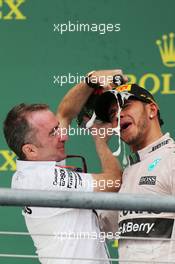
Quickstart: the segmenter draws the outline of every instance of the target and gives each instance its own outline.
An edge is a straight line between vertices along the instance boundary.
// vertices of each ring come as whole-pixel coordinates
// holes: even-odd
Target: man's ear
[[[22,150],[25,155],[27,160],[35,160],[37,156],[38,152],[38,150],[36,146],[32,144],[25,144],[22,146]]]
[[[153,119],[156,115],[157,117],[158,109],[158,108],[156,104],[152,103],[150,103],[149,106],[149,115],[150,119]]]

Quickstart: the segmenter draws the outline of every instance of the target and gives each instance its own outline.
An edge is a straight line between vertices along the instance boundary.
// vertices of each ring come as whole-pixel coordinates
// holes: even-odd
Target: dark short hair
[[[12,108],[8,113],[5,120],[4,121],[3,130],[6,141],[8,145],[15,153],[21,160],[25,160],[25,155],[22,150],[22,146],[27,143],[29,143],[30,140],[34,140],[34,129],[27,119],[27,116],[29,113],[44,110],[48,110],[49,106],[46,104],[26,104],[22,103]]]

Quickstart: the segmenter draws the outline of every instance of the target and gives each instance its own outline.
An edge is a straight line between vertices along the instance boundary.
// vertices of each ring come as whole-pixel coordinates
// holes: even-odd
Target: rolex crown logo
[[[157,40],[156,43],[158,45],[162,60],[163,64],[168,67],[175,67],[175,51],[174,38],[175,34],[174,33],[170,33],[169,36],[165,35],[162,36],[162,40]]]

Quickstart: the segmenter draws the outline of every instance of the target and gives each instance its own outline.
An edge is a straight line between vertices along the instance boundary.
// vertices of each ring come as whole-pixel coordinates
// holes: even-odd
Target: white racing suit
[[[100,232],[97,218],[95,213],[91,210],[70,209],[62,208],[30,207],[26,206],[23,212],[28,230],[34,242],[40,262],[43,264],[95,264],[91,261],[75,260],[71,260],[64,261],[64,257],[73,258],[103,258],[106,260],[102,263],[109,264],[108,258],[105,247],[104,238]],[[12,181],[12,188],[23,189],[42,190],[65,191],[72,191],[93,192],[93,179],[91,174],[76,172],[60,167],[60,163],[44,161],[23,161],[17,160],[17,171],[14,175]],[[62,260],[42,258],[43,257],[62,257]],[[101,264],[101,261],[96,261],[96,264]],[[33,234],[39,234],[37,236]]]
[[[148,263],[161,263],[158,261],[168,261],[172,263],[171,261],[175,261],[175,241],[164,241],[161,239],[175,239],[175,224],[174,226],[175,213],[166,213],[135,211],[125,211],[127,210],[119,212],[119,229],[121,237],[123,236],[128,237],[145,238],[145,240],[140,240],[120,239],[119,244],[119,253],[120,263],[128,263],[121,260],[136,260],[141,262],[132,262],[135,263],[146,263],[144,260]],[[120,188],[120,193],[163,195],[175,195],[175,145],[173,140],[167,133],[157,141],[136,153],[135,160],[130,156],[130,164],[124,171],[121,190]],[[159,239],[157,240],[148,240],[151,239]]]

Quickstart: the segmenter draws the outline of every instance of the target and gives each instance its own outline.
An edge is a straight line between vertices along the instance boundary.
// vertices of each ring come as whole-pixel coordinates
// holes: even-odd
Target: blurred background
[[[67,91],[87,73],[92,70],[121,68],[129,76],[131,81],[135,82],[149,90],[155,97],[159,104],[161,115],[165,123],[163,127],[164,132],[169,131],[174,138],[175,133],[174,128],[175,82],[175,42],[174,38],[175,30],[175,18],[174,14],[175,6],[175,0],[131,0],[96,0],[92,1],[78,0],[74,1],[68,0],[26,0],[22,1],[16,0],[0,0],[0,89],[1,93],[0,100],[0,119],[1,123],[0,130],[0,187],[10,187],[11,177],[15,170],[15,156],[8,148],[3,137],[2,126],[3,121],[10,108],[22,102],[29,103],[48,103],[52,110],[56,111],[57,106]],[[86,159],[89,172],[97,172],[101,170],[91,136],[70,136],[70,141],[66,144],[67,153],[72,154],[83,155]],[[34,254],[35,250],[30,237],[6,236],[0,234],[0,253],[23,254]],[[24,221],[21,215],[21,208],[4,207],[0,206],[0,231],[26,231]],[[37,264],[38,260],[8,259],[0,258],[0,263]],[[118,141],[116,137],[111,140],[111,148],[116,150]],[[113,242],[110,247],[114,255],[117,251],[117,243]],[[75,121],[72,126],[77,126]],[[118,158],[123,159],[123,154]]]

